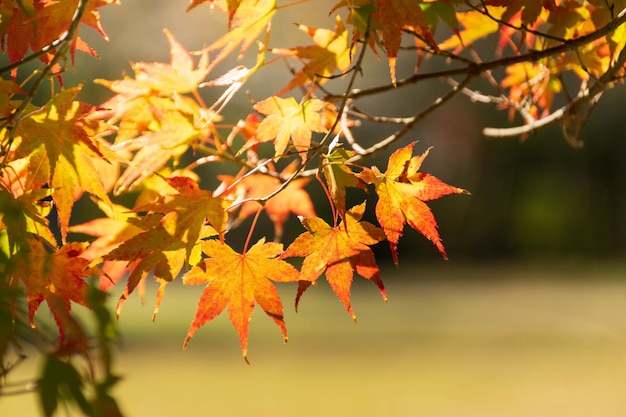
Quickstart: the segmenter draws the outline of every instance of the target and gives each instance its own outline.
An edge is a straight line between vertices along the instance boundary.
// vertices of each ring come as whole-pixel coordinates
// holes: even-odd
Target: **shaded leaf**
[[[58,407],[59,403],[69,401],[76,403],[85,415],[93,415],[93,411],[84,392],[84,387],[83,378],[77,369],[71,363],[61,360],[56,354],[48,354],[45,361],[38,389],[40,403],[42,407],[44,415],[47,417],[53,416]]]
[[[330,154],[324,156],[325,159],[322,165],[322,170],[330,196],[340,217],[345,220],[346,206],[345,208],[346,187],[365,188],[363,184],[355,174],[346,166],[345,162],[356,153],[339,148],[335,148]]]

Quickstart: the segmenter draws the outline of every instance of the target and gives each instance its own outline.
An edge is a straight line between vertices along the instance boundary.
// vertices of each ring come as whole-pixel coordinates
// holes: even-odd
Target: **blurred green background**
[[[237,335],[224,316],[200,329],[185,352],[181,346],[195,310],[200,287],[185,288],[178,282],[169,285],[156,323],[150,323],[155,288],[150,285],[144,308],[135,295],[125,306],[119,323],[123,334],[117,369],[125,377],[116,392],[129,416],[214,415],[335,416],[499,416],[626,416],[626,184],[624,114],[626,96],[622,86],[606,93],[585,130],[583,149],[572,149],[555,127],[521,140],[487,140],[480,134],[483,126],[507,126],[506,114],[460,96],[419,125],[401,144],[417,139],[416,153],[434,145],[423,169],[454,185],[468,189],[472,196],[451,196],[431,203],[451,261],[442,262],[435,248],[415,232],[407,229],[400,245],[400,270],[389,264],[386,244],[376,247],[390,300],[383,304],[374,286],[356,279],[352,302],[360,323],[355,325],[326,284],[308,291],[297,316],[293,311],[294,286],[282,286],[290,341],[284,346],[274,324],[257,310],[252,321],[249,351],[251,367],[241,359]],[[129,61],[168,61],[168,44],[161,30],[166,27],[189,49],[200,49],[225,29],[225,20],[202,6],[187,15],[187,0],[124,0],[122,5],[102,9],[103,22],[111,40],[107,43],[88,31],[81,33],[101,56],[101,61],[77,54],[75,80],[118,79],[124,71],[130,73]],[[436,82],[363,102],[360,107],[380,115],[411,115],[445,91],[445,84]],[[309,42],[290,22],[331,26],[324,13],[311,13],[321,7],[330,8],[334,1],[316,1],[292,9],[293,13],[274,22],[273,39],[288,35],[295,42]],[[34,396],[0,397],[0,416],[37,416]],[[246,87],[255,99],[262,99],[285,85],[290,77],[285,73],[269,73]],[[387,61],[370,59],[364,75],[374,77],[372,84],[388,83]],[[96,104],[108,97],[106,89],[87,82],[82,99]],[[250,108],[244,95],[227,117],[241,117]],[[369,144],[388,132],[374,127],[363,140]],[[216,171],[209,167],[203,173],[204,186],[210,187]],[[32,376],[37,363],[21,365],[21,376]],[[410,72],[415,61],[408,54],[400,75]],[[293,236],[302,230],[295,220],[287,225]],[[387,155],[368,163],[384,167]],[[247,232],[244,227],[228,237],[235,240]],[[214,76],[224,73],[233,62],[226,62]],[[207,103],[222,93],[208,91]],[[310,192],[322,196],[314,185]],[[323,200],[318,211],[324,216]]]

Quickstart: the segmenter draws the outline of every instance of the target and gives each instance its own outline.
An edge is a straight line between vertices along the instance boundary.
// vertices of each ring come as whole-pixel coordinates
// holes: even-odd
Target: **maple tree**
[[[126,286],[114,312],[119,318],[125,300],[151,276],[159,283],[154,318],[169,283],[179,278],[185,285],[205,284],[184,343],[185,347],[198,329],[226,310],[239,337],[246,362],[249,324],[256,303],[276,323],[287,341],[282,302],[274,283],[297,282],[295,305],[323,274],[351,317],[350,290],[355,274],[373,282],[387,298],[372,246],[387,240],[394,262],[399,264],[398,243],[406,225],[425,236],[447,260],[436,220],[427,202],[451,194],[470,194],[420,170],[431,149],[414,156],[413,127],[459,94],[507,111],[513,127],[485,127],[484,134],[491,137],[523,137],[547,125],[560,124],[566,141],[577,147],[583,145],[583,126],[604,92],[620,84],[626,61],[626,2],[619,0],[342,0],[330,7],[329,27],[312,27],[303,22],[293,28],[309,35],[312,44],[295,46],[270,36],[283,9],[300,6],[300,2],[278,6],[275,0],[193,0],[186,6],[189,13],[205,13],[204,4],[224,12],[228,24],[226,32],[199,51],[189,51],[167,30],[171,62],[137,62],[132,65],[133,74],[118,80],[95,80],[112,92],[108,101],[94,105],[76,99],[84,84],[65,86],[64,70],[73,64],[76,51],[98,55],[78,34],[84,25],[107,37],[100,21],[100,9],[118,0],[1,0],[0,5],[0,47],[8,62],[0,70],[0,321],[0,392],[26,341],[47,336],[36,327],[36,314],[44,300],[56,322],[59,337],[43,352],[45,364],[37,386],[44,416],[54,415],[61,400],[73,401],[85,415],[122,416],[111,391],[119,379],[111,365],[116,325],[105,298],[114,285]],[[443,80],[450,88],[440,97],[407,117],[378,116],[359,109],[359,100],[430,80]],[[231,121],[223,113],[244,85],[262,69],[285,61],[295,66],[290,79],[276,94],[258,100],[251,91],[249,112]],[[364,59],[368,53],[388,59],[388,81],[371,87]],[[92,219],[77,225],[72,218],[76,202],[86,195],[98,207]],[[217,175],[218,185],[210,190],[198,172],[205,163],[236,168]],[[238,252],[228,233],[254,215],[242,252]],[[260,215],[269,216],[275,233],[250,245]],[[394,133],[368,144],[367,127],[373,123],[397,126]],[[95,340],[74,310],[74,303],[87,308],[96,318]],[[299,216],[303,227],[293,241],[281,243],[289,216]],[[253,67],[238,65],[223,73],[214,73],[233,55],[255,58]],[[391,148],[386,170],[364,165],[370,157],[384,154]],[[370,191],[358,204],[346,208],[347,195],[358,188]],[[494,38],[497,46],[488,57],[476,44],[486,38]],[[401,77],[396,70],[403,59],[416,64],[413,74]],[[308,194],[315,185],[326,194],[326,202],[313,201]],[[441,60],[441,69],[425,71],[420,63]],[[318,204],[330,205],[330,218],[317,217]],[[362,220],[367,205],[374,207],[375,220]],[[485,80],[490,92],[473,88],[475,79]],[[208,89],[219,98],[208,105],[202,93]],[[49,97],[42,92],[45,82],[51,85]],[[90,363],[84,370],[80,358]]]

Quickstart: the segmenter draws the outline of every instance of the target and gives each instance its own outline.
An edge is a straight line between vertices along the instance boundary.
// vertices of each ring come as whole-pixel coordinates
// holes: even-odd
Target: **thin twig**
[[[487,6],[483,0],[481,2],[483,10],[467,1],[465,3],[469,7],[474,10],[486,16],[492,20],[500,25],[508,27],[520,32],[526,32],[531,34],[537,36],[547,39],[559,42],[566,42],[567,40],[550,34],[534,30],[527,27],[526,25],[516,26],[506,21],[497,18],[490,13]]]
[[[450,91],[436,100],[427,107],[412,117],[407,118],[406,122],[402,128],[396,132],[372,146],[366,149],[360,148],[363,150],[346,162],[355,162],[365,158],[389,146],[410,132],[415,125],[440,107],[451,99],[470,83],[474,76],[469,73],[464,80],[456,86],[453,86]],[[305,177],[315,175],[317,170],[308,170],[303,172],[300,176]]]

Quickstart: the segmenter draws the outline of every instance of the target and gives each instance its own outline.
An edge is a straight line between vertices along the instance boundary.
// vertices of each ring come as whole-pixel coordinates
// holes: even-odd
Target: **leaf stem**
[[[260,203],[259,202],[260,205],[254,217],[248,234],[241,254],[245,254],[248,250],[250,241],[259,217],[261,212],[263,209],[264,204]]]

